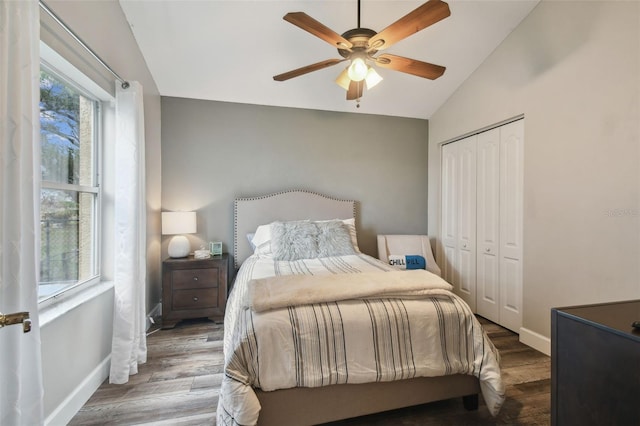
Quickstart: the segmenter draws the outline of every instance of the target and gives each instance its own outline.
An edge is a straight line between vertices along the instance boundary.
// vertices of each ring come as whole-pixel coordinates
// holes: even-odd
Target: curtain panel
[[[109,383],[120,384],[128,382],[129,376],[138,373],[138,365],[146,362],[147,353],[146,340],[145,286],[146,280],[146,207],[145,184],[145,153],[143,91],[139,83],[132,81],[126,90],[117,82],[116,94],[115,191],[115,225],[114,282],[115,290],[113,334],[110,376]]]
[[[32,322],[31,332],[25,333],[19,325],[0,328],[0,425],[39,425],[43,423],[43,396],[40,331],[38,317],[39,243],[40,151],[39,100],[39,71],[40,67],[39,38],[39,6],[36,0],[0,0],[0,311],[4,314],[29,311]]]

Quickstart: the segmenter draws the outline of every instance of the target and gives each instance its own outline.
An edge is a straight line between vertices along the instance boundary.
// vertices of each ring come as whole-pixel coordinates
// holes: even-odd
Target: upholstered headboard
[[[259,225],[269,224],[274,221],[300,220],[304,219],[317,220],[344,219],[355,218],[355,210],[356,202],[352,200],[343,200],[304,190],[291,190],[262,196],[247,198],[237,198],[234,203],[234,265],[236,269],[253,253],[247,237],[247,233],[253,233]]]

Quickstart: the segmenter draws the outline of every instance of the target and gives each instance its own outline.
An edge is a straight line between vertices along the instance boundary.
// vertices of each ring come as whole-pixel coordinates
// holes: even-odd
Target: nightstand
[[[194,318],[207,317],[215,321],[222,321],[224,317],[227,295],[229,263],[228,253],[206,259],[196,259],[192,256],[185,258],[170,258],[163,261],[162,290],[162,328],[173,328],[180,320]]]

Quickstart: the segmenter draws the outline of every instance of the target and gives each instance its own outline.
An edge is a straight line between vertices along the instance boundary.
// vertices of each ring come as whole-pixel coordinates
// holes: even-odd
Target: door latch
[[[0,328],[11,325],[18,324],[22,324],[23,328],[23,332],[26,333],[31,331],[31,320],[28,312],[19,312],[15,313],[9,314],[4,314],[0,313]]]

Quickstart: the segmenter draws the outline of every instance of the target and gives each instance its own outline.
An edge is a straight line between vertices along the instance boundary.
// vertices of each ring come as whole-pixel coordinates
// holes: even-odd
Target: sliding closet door
[[[444,248],[444,257],[443,274],[445,279],[453,285],[455,293],[468,303],[472,310],[476,310],[476,246],[476,171],[476,137],[474,136],[454,143],[443,146],[442,153],[442,234],[442,240]]]
[[[500,239],[499,243],[500,259],[500,324],[514,331],[518,332],[522,324],[523,282],[522,274],[523,236],[523,179],[524,121],[520,120],[500,127]]]
[[[476,311],[476,135],[458,142],[459,174],[458,221],[458,231],[459,281],[457,285],[458,294],[466,301],[474,312]]]
[[[519,120],[443,146],[442,155],[442,230],[444,278],[454,286],[454,292],[466,301],[474,312],[518,333],[522,322],[522,249],[524,120]]]
[[[453,285],[459,281],[458,274],[457,233],[458,224],[457,223],[458,172],[459,166],[457,156],[458,149],[455,143],[442,146],[441,174],[442,193],[441,208],[441,235],[443,247],[443,254],[441,264],[444,279]]]
[[[500,129],[496,128],[478,135],[477,148],[477,296],[477,313],[482,316],[496,323],[500,323],[500,285],[499,281],[500,253],[499,247],[500,221]]]

